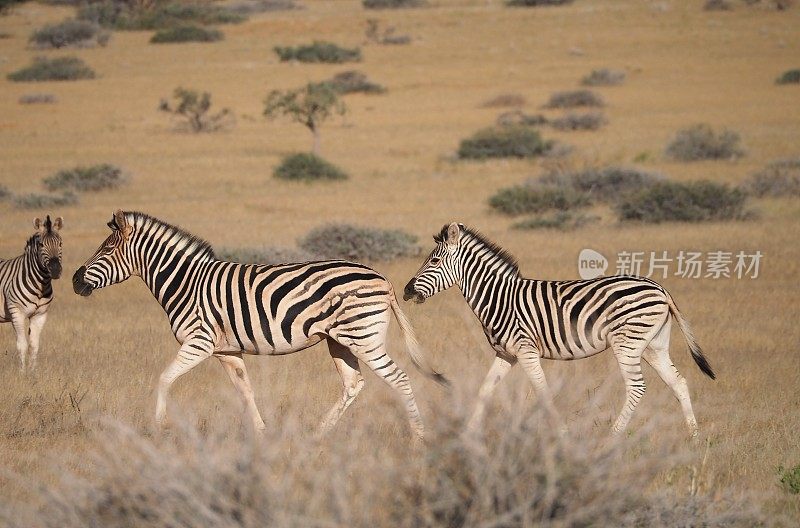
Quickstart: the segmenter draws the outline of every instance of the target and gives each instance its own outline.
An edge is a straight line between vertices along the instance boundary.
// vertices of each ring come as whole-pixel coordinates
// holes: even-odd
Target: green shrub
[[[32,94],[25,94],[21,96],[18,100],[19,104],[49,104],[56,103],[57,99],[53,94],[36,93]]]
[[[553,6],[570,4],[573,0],[506,0],[506,5],[513,7],[526,7],[549,6]]]
[[[521,185],[502,189],[489,199],[489,206],[499,212],[511,216],[555,210],[566,211],[590,205],[590,200],[587,194],[564,187],[540,187],[528,185]]]
[[[528,126],[507,126],[503,127],[496,127],[480,130],[471,137],[461,141],[458,151],[458,158],[463,159],[512,158],[528,158],[543,155],[552,147],[553,143],[542,139],[538,131]]]
[[[668,158],[679,161],[687,161],[730,159],[744,156],[744,151],[740,146],[740,137],[737,133],[727,130],[717,133],[708,124],[697,124],[679,131],[667,147],[665,153]]]
[[[318,156],[311,153],[297,153],[286,156],[278,167],[276,167],[273,173],[274,177],[285,180],[302,181],[333,180],[342,180],[348,178],[347,174],[338,167]]]
[[[76,57],[58,57],[51,59],[44,57],[37,57],[31,65],[16,71],[7,75],[8,79],[15,82],[33,82],[79,80],[84,79],[91,79],[95,78],[95,72],[80,59]]]
[[[216,29],[208,29],[203,27],[191,25],[182,25],[177,27],[160,30],[154,34],[150,40],[150,43],[172,43],[195,42],[213,42],[222,40],[224,36],[222,32]]]
[[[747,191],[759,197],[770,196],[774,197],[793,196],[800,196],[800,158],[794,158],[771,162],[763,169],[752,175],[745,184],[744,186]]]
[[[358,71],[351,70],[336,74],[334,77],[325,82],[333,88],[337,93],[342,94],[359,93],[378,94],[386,92],[386,88],[379,84],[373,82],[368,79],[366,75]]]
[[[97,24],[84,20],[68,19],[57,24],[48,25],[35,31],[29,39],[30,43],[37,48],[92,47],[96,45],[105,46],[110,36],[108,32],[101,30]]]
[[[516,93],[504,93],[493,97],[481,103],[480,107],[487,108],[516,107],[520,107],[526,105],[526,100],[523,95]]]
[[[195,133],[216,131],[233,125],[233,115],[229,108],[225,108],[214,114],[209,113],[211,105],[211,95],[207,92],[199,92],[194,90],[177,87],[174,92],[175,106],[171,106],[165,98],[160,102],[159,109],[178,117],[182,120],[181,128],[187,128]]]
[[[578,90],[553,93],[545,107],[553,109],[560,108],[591,107],[603,107],[605,103],[600,96],[589,90],[583,89]]]
[[[588,215],[581,213],[574,213],[570,211],[560,211],[550,215],[539,215],[525,219],[512,225],[512,228],[524,230],[545,229],[556,229],[564,231],[572,230],[582,227],[587,224],[597,221],[599,217],[592,215]]]
[[[624,81],[626,76],[624,72],[603,68],[601,69],[596,69],[582,79],[581,84],[588,86],[610,86],[622,84]]]
[[[624,196],[615,207],[620,219],[654,223],[669,221],[694,222],[742,219],[748,215],[744,210],[747,195],[744,191],[721,184],[705,181],[683,183],[663,181],[655,184],[644,190]]]
[[[231,11],[223,7],[210,3],[187,3],[177,2],[157,3],[151,8],[135,8],[133,2],[129,4],[113,0],[103,0],[99,2],[86,4],[78,10],[78,18],[96,23],[102,26],[119,30],[153,30],[169,28],[184,25],[189,22],[207,25],[239,23],[246,20],[245,16]]]
[[[277,11],[303,9],[293,0],[244,0],[226,5],[226,10],[241,15],[246,16],[252,14]]]
[[[298,243],[301,248],[314,254],[330,259],[345,259],[375,261],[384,261],[407,256],[415,256],[420,252],[416,244],[417,237],[400,230],[391,230],[342,224],[330,224],[313,229]]]
[[[499,126],[535,126],[547,124],[549,121],[543,114],[526,114],[519,110],[514,110],[501,113],[496,120],[496,124]]]
[[[117,188],[126,183],[129,178],[120,168],[109,164],[101,164],[82,168],[81,166],[66,170],[62,170],[42,181],[49,191],[97,191]]]
[[[597,130],[608,122],[602,112],[590,112],[579,114],[570,112],[562,117],[550,120],[549,124],[559,131]]]
[[[78,199],[77,195],[71,192],[67,192],[62,194],[44,194],[32,193],[21,195],[16,195],[13,200],[15,207],[22,209],[41,209],[53,207],[58,207],[74,205],[78,203]]]
[[[303,249],[274,246],[267,246],[259,248],[225,248],[215,251],[217,258],[221,260],[243,263],[267,264],[271,265],[289,263],[305,262],[319,260],[319,256]]]
[[[321,41],[314,41],[312,44],[293,47],[283,47],[277,46],[273,49],[282,62],[295,60],[300,62],[313,63],[336,63],[357,62],[361,60],[361,52],[359,48],[348,49],[329,42]]]
[[[664,180],[662,176],[630,168],[613,167],[591,168],[574,171],[551,171],[541,176],[536,183],[541,186],[568,188],[580,193],[584,193],[594,200],[610,203],[617,201],[624,196],[650,187],[656,183]]]
[[[781,465],[778,469],[779,479],[782,488],[792,494],[800,494],[800,463],[792,468],[785,468]]]
[[[800,84],[800,69],[792,69],[784,72],[781,76],[776,79],[777,84]]]
[[[424,0],[362,0],[362,4],[365,9],[396,9],[420,7],[427,4]]]

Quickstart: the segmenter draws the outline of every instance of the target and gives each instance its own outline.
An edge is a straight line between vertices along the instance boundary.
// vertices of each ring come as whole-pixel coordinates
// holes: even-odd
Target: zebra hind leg
[[[358,360],[346,347],[332,339],[328,338],[327,342],[331,356],[342,381],[343,391],[341,398],[331,409],[323,420],[320,427],[320,435],[326,434],[331,430],[354,400],[364,386],[364,380],[361,374]]]
[[[235,354],[231,355],[220,355],[216,356],[224,367],[231,381],[239,393],[241,399],[251,419],[255,431],[260,432],[264,430],[265,426],[254,400],[254,394],[244,362],[241,354]]]
[[[626,389],[626,401],[612,428],[613,434],[619,434],[625,430],[631,418],[636,407],[646,391],[646,387],[641,368],[641,357],[647,342],[638,340],[632,340],[623,335],[618,335],[611,339],[611,347],[618,362]]]
[[[691,402],[687,383],[684,377],[678,372],[669,355],[670,328],[671,324],[669,318],[662,328],[643,353],[643,357],[653,368],[672,391],[680,403],[691,436],[695,438],[698,434],[698,428]]]

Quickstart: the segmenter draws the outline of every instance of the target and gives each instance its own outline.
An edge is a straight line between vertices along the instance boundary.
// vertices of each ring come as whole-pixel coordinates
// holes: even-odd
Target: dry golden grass
[[[628,75],[623,86],[597,89],[607,102],[608,125],[600,132],[545,134],[577,146],[577,156],[601,163],[629,164],[639,155],[643,167],[682,181],[702,178],[737,183],[772,159],[796,156],[800,137],[800,107],[796,88],[775,86],[774,76],[794,65],[800,45],[800,9],[778,12],[743,8],[723,13],[707,12],[690,2],[580,1],[562,8],[505,10],[499,1],[437,0],[429,8],[376,13],[362,10],[357,0],[306,1],[306,10],[259,14],[243,25],[224,27],[225,41],[209,45],[150,46],[150,32],[116,32],[106,48],[51,53],[78,55],[98,72],[97,80],[68,83],[9,83],[4,75],[29,63],[36,53],[25,46],[31,30],[69,15],[71,10],[27,3],[0,19],[0,30],[13,36],[2,41],[0,117],[0,182],[18,193],[41,191],[41,179],[65,167],[110,162],[132,172],[132,183],[119,191],[81,195],[81,205],[49,213],[65,216],[65,278],[100,244],[112,209],[139,209],[185,227],[220,247],[290,245],[314,226],[334,220],[408,229],[430,248],[430,235],[447,221],[458,220],[478,228],[516,255],[526,277],[575,278],[577,252],[589,246],[609,256],[623,250],[760,250],[766,255],[757,280],[694,280],[671,278],[663,281],[689,319],[719,377],[715,383],[703,377],[690,360],[678,333],[673,334],[672,358],[688,380],[702,436],[711,443],[701,486],[708,497],[749,494],[770,514],[800,515],[800,501],[777,488],[776,467],[800,463],[800,398],[797,314],[800,202],[784,200],[757,201],[760,218],[747,222],[700,225],[618,226],[607,211],[601,223],[567,234],[508,230],[513,221],[491,213],[485,200],[498,189],[540,173],[537,161],[451,162],[459,140],[494,121],[497,111],[479,105],[498,93],[522,93],[532,113],[554,92],[576,88],[581,78],[595,68],[624,69]],[[161,309],[137,280],[80,299],[62,278],[44,333],[40,369],[33,377],[18,376],[12,328],[0,329],[0,465],[45,483],[53,483],[52,463],[81,468],[87,451],[95,449],[101,416],[110,416],[144,433],[152,430],[155,380],[177,349]],[[270,174],[283,153],[308,149],[312,138],[301,126],[262,120],[262,100],[269,91],[329,78],[343,66],[280,64],[271,47],[323,39],[349,46],[362,44],[366,18],[377,18],[415,37],[409,46],[366,46],[360,69],[389,89],[385,96],[347,96],[350,113],[322,128],[322,154],[352,175],[347,182],[306,186],[274,180]],[[300,434],[308,434],[339,395],[338,378],[324,348],[282,358],[247,358],[264,421],[274,427],[295,419]],[[471,401],[493,355],[458,292],[452,291],[407,310],[429,355],[454,382],[456,399]],[[591,435],[605,436],[622,402],[622,383],[612,357],[604,355],[581,362],[545,364],[560,410],[573,421],[596,419]],[[242,421],[233,390],[214,359],[176,383],[171,402],[172,416],[193,416],[208,435],[236,431]],[[736,162],[673,163],[663,160],[662,150],[676,130],[699,121],[740,132],[747,155]],[[402,447],[409,439],[399,402],[370,374],[366,388],[333,435],[345,442],[348,429],[367,427],[388,446]],[[217,134],[179,134],[157,106],[177,85],[211,91],[215,106],[234,109],[237,128]],[[652,370],[645,367],[649,390],[630,424],[635,435],[646,430],[652,443],[685,430],[679,406]],[[20,254],[34,214],[1,202],[0,256]],[[426,420],[430,423],[449,397],[409,369]],[[684,491],[689,465],[680,463],[649,481],[655,489]],[[418,258],[376,265],[399,288],[418,267]],[[37,90],[57,95],[56,105],[19,105],[19,96]],[[25,500],[32,488],[13,480],[2,500]],[[521,371],[504,381],[510,391],[530,391]],[[392,331],[391,354],[409,366],[396,332]],[[647,416],[659,415],[662,429],[646,429]],[[358,444],[356,453],[369,452],[369,445]]]

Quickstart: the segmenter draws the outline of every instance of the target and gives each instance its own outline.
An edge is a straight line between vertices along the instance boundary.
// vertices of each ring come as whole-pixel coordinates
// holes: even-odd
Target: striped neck
[[[481,313],[491,298],[496,295],[500,284],[515,281],[520,278],[519,270],[516,262],[510,254],[478,233],[467,229],[463,232],[458,251],[462,268],[461,273],[460,289],[466,300],[478,317],[483,319]]]
[[[38,283],[45,284],[51,281],[49,271],[46,267],[42,265],[39,258],[41,245],[41,240],[39,236],[35,234],[29,238],[25,246],[24,257],[26,268],[29,272],[31,277],[36,279]]]

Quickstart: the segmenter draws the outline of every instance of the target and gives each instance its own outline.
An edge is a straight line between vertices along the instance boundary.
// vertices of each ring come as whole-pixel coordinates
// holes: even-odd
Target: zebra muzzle
[[[81,266],[74,274],[72,279],[74,292],[79,295],[84,296],[88,296],[93,292],[93,287],[84,280],[84,275],[86,268],[85,266]]]
[[[415,290],[414,285],[414,278],[405,286],[403,297],[404,301],[410,301],[413,297],[414,303],[420,303],[424,302],[425,298],[422,294]]]

